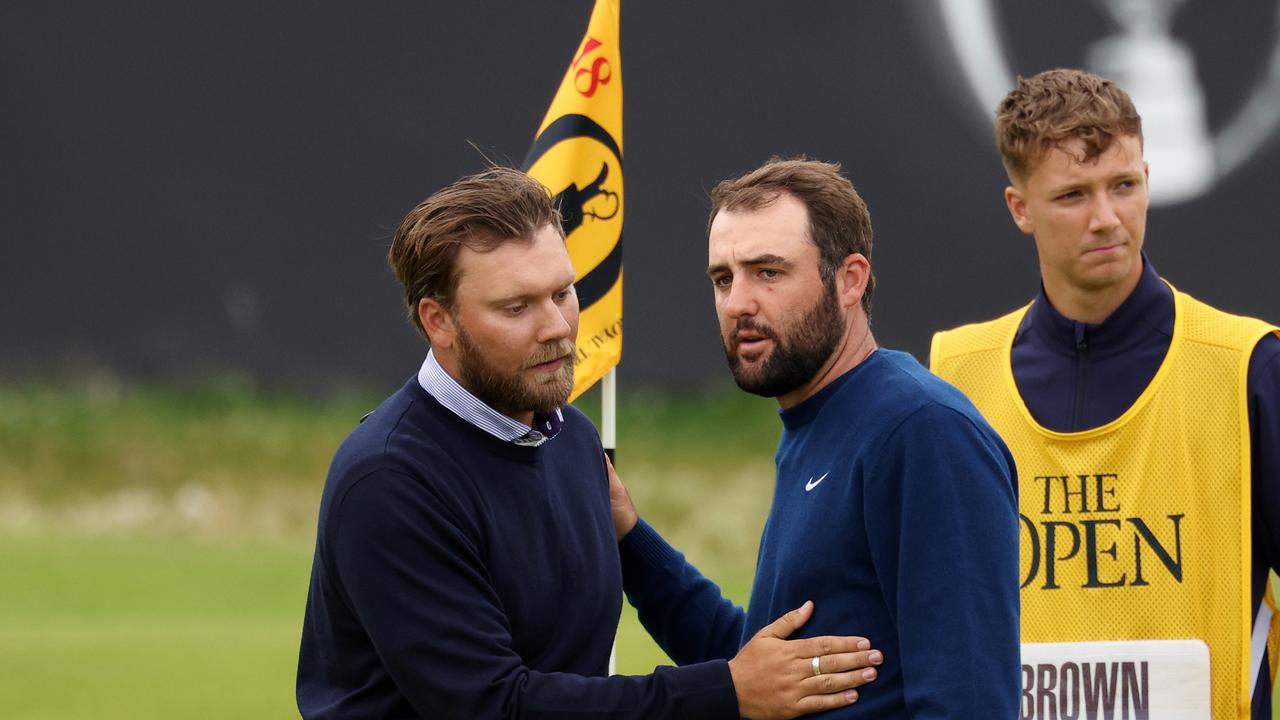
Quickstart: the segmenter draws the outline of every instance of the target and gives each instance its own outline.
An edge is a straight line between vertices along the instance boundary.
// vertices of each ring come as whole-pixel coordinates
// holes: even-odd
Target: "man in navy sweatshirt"
[[[785,638],[808,621],[814,606],[797,602],[737,653],[640,677],[606,676],[622,599],[620,563],[603,452],[590,421],[565,403],[573,383],[578,307],[561,221],[544,186],[520,172],[496,167],[440,190],[409,213],[395,234],[388,261],[403,286],[409,318],[432,346],[419,372],[351,432],[334,457],[322,498],[297,676],[297,702],[303,718],[320,718],[735,718],[747,708],[757,717],[787,718],[852,703],[865,678],[852,672],[868,665],[869,643],[860,637]],[[816,654],[843,673],[815,679],[809,669]]]
[[[774,160],[742,177],[722,182],[712,193],[708,267],[726,355],[735,380],[746,391],[778,399],[782,424],[773,504],[763,532],[749,609],[737,608],[638,517],[621,483],[611,474],[615,529],[620,533],[625,589],[645,626],[671,657],[683,665],[731,655],[779,611],[811,598],[817,609],[801,633],[865,634],[884,653],[876,682],[862,689],[857,704],[830,712],[831,717],[923,720],[948,718],[1011,720],[1017,717],[1019,693],[1018,525],[1013,460],[1002,441],[961,393],[929,373],[907,354],[878,348],[869,326],[874,281],[870,264],[872,233],[868,209],[837,165],[806,160]],[[810,662],[815,677],[831,672],[823,656]]]

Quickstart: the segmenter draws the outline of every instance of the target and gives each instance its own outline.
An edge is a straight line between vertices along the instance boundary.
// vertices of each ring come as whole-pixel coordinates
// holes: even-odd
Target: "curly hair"
[[[1076,158],[1079,162],[1091,161],[1107,151],[1117,136],[1135,136],[1142,142],[1142,122],[1129,95],[1112,81],[1087,72],[1071,69],[1052,69],[1028,78],[1019,78],[1016,87],[1003,99],[996,112],[995,141],[1011,181],[1018,183],[1024,182],[1050,148],[1062,149],[1068,140],[1079,139],[1084,142],[1083,155]]]

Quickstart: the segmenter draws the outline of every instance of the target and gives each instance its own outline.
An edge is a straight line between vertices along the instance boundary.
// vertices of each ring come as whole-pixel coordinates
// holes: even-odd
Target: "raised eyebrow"
[[[777,255],[771,254],[764,254],[756,257],[744,259],[742,264],[747,267],[755,267],[763,265],[775,265],[785,267],[789,267],[792,263],[787,259]]]

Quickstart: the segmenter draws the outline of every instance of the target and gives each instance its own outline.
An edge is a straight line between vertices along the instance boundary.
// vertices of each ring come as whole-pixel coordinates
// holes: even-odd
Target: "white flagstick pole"
[[[608,371],[602,379],[602,420],[601,437],[603,446],[612,461],[616,461],[615,455],[616,447],[616,397],[617,383],[616,366]]]
[[[601,434],[602,444],[611,461],[616,462],[616,399],[617,379],[615,366],[609,370],[603,378],[601,387],[602,393],[601,397],[602,407],[601,411],[602,423]],[[608,671],[609,675],[616,675],[616,665],[617,645],[616,636],[610,655]]]

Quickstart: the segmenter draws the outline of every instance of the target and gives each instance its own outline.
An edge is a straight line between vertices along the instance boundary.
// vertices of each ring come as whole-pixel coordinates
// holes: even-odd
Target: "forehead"
[[[1144,163],[1141,142],[1135,135],[1118,136],[1103,153],[1094,158],[1081,161],[1085,154],[1085,142],[1079,139],[1066,140],[1060,147],[1051,147],[1046,150],[1032,170],[1027,180],[1028,185],[1048,186],[1128,173],[1142,173]]]
[[[495,299],[537,295],[553,292],[574,281],[574,273],[564,240],[550,224],[535,232],[531,239],[516,239],[505,242],[486,252],[479,252],[464,246],[460,248],[456,261],[458,280],[455,296],[457,301],[470,300],[486,301]]]
[[[712,265],[729,264],[767,255],[793,259],[818,250],[809,236],[809,221],[807,207],[792,195],[783,193],[770,205],[757,209],[721,210],[712,221],[709,234],[709,260]]]

